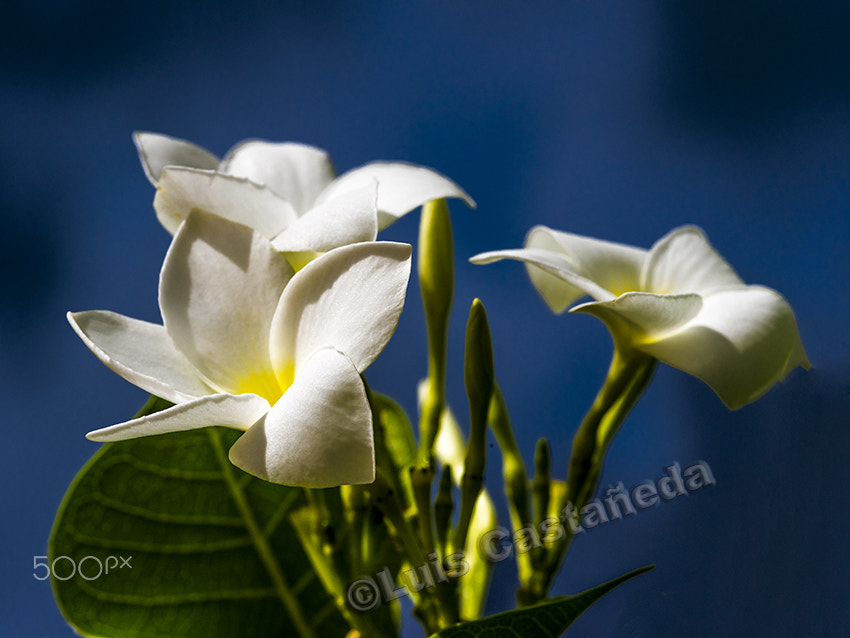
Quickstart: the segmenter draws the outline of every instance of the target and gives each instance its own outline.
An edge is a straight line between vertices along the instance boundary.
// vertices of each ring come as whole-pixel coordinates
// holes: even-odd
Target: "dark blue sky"
[[[101,0],[30,3],[3,9],[0,30],[0,395],[5,430],[0,625],[7,636],[68,636],[47,584],[32,579],[32,556],[43,554],[55,511],[72,477],[98,446],[82,438],[85,431],[125,419],[144,402],[144,394],[106,369],[84,348],[65,321],[64,311],[105,308],[157,322],[156,276],[169,239],[152,214],[153,191],[138,163],[130,134],[139,128],[191,139],[220,154],[246,136],[308,143],[328,149],[340,171],[377,159],[407,160],[435,167],[455,179],[479,202],[475,212],[453,204],[459,265],[449,380],[455,412],[466,415],[460,365],[465,314],[474,296],[482,297],[491,319],[498,372],[528,461],[538,435],[551,438],[555,466],[564,474],[572,433],[602,380],[612,348],[606,330],[590,316],[551,316],[517,263],[474,267],[464,260],[479,251],[518,246],[534,223],[646,247],[683,222],[699,224],[745,280],[777,288],[793,305],[814,371],[797,371],[762,400],[731,414],[702,383],[663,366],[611,449],[601,487],[658,478],[671,463],[709,462],[718,484],[586,534],[574,544],[555,593],[572,593],[649,562],[659,567],[603,600],[575,625],[572,636],[840,635],[849,626],[845,460],[850,452],[850,355],[847,238],[850,234],[850,9],[842,2],[599,3],[409,2],[203,3],[151,1],[131,8]],[[417,289],[412,287],[398,333],[368,374],[371,386],[397,398],[413,413],[415,383],[425,372],[424,335]],[[498,564],[489,611],[510,607],[515,578],[511,562]],[[418,213],[389,228],[384,238],[415,242]],[[487,477],[492,489],[499,490],[499,459],[495,447]]]

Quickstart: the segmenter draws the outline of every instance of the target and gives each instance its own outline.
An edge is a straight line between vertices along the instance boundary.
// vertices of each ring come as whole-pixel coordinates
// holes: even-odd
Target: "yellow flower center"
[[[266,371],[256,371],[241,380],[236,390],[236,394],[244,394],[251,393],[262,397],[268,401],[270,405],[274,405],[289,386],[291,382],[284,389],[275,377]]]

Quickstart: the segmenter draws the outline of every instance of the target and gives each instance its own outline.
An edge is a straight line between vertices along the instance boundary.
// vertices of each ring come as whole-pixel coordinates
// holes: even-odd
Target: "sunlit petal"
[[[404,303],[411,264],[411,245],[386,242],[366,242],[334,249],[311,262],[294,276],[282,295],[272,326],[271,347],[275,370],[284,386],[293,373],[297,374],[310,355],[319,348],[332,347],[345,353],[360,373],[376,358],[394,332]]]
[[[256,184],[245,178],[236,177],[213,171],[174,167],[170,167],[163,170],[153,204],[159,220],[167,230],[174,233],[191,210],[199,209],[250,227],[268,238],[274,237],[298,218],[291,204],[265,186]]]
[[[475,203],[469,195],[453,181],[433,170],[425,167],[398,162],[374,162],[348,171],[330,184],[319,196],[316,203],[327,202],[341,195],[363,187],[375,181],[379,183],[378,194],[378,222],[379,230],[387,227],[400,217],[430,200],[442,198],[460,198],[470,207],[475,207]]]
[[[273,239],[272,244],[278,251],[293,252],[326,252],[334,248],[360,242],[375,241],[377,234],[377,212],[376,205],[377,183],[373,183],[362,188],[343,195],[314,208],[285,229],[282,233]]]
[[[158,185],[161,173],[164,167],[169,165],[190,167],[200,169],[216,169],[219,164],[219,160],[216,156],[205,149],[190,142],[160,134],[140,131],[134,134],[133,138],[136,145],[145,174],[154,186]]]
[[[670,365],[700,378],[712,388],[729,408],[735,409],[758,398],[796,366],[809,367],[792,310],[783,297],[771,289],[758,286],[735,286],[703,295],[663,295],[629,294],[612,302],[587,304],[573,309],[597,316],[609,326],[615,339],[628,340],[630,345]]]
[[[244,394],[236,396],[227,394],[213,394],[179,404],[167,409],[136,419],[90,432],[86,436],[91,440],[103,442],[117,441],[146,436],[195,429],[212,426],[221,426],[244,430],[250,427],[270,409],[269,404],[262,398],[252,394]]]
[[[375,473],[372,415],[361,379],[353,363],[337,350],[325,348],[316,352],[305,365],[292,385],[266,416],[249,429],[232,447],[229,456],[233,464],[254,475],[276,483],[321,488],[349,484],[372,483]]]
[[[299,215],[303,214],[313,206],[320,192],[334,179],[336,172],[330,159],[325,151],[311,146],[295,143],[274,143],[256,140],[241,143],[232,149],[222,162],[220,170],[236,176],[246,177],[257,183],[266,185],[291,203]]]
[[[696,376],[710,385],[730,409],[735,409],[757,399],[797,366],[809,367],[792,309],[783,297],[773,290],[759,286],[747,286],[720,290],[704,296],[701,311],[680,329],[658,341],[641,344],[640,349],[671,365]]]
[[[672,231],[655,243],[649,252],[642,274],[642,290],[660,293],[674,293],[689,292],[702,293],[718,287],[745,285],[728,263],[719,255],[709,243],[702,230],[694,226],[683,226]]]
[[[160,304],[166,329],[175,345],[204,377],[218,390],[235,394],[253,392],[272,402],[280,395],[269,355],[269,334],[272,318],[282,291],[292,275],[292,270],[282,255],[273,249],[269,241],[249,228],[196,209],[191,212],[173,240],[165,259],[160,282]]]
[[[618,341],[626,346],[630,346],[661,338],[680,327],[698,314],[702,306],[702,297],[696,294],[660,295],[649,293],[631,292],[606,302],[591,302],[574,307],[570,312],[581,312],[593,315],[605,322]]]
[[[180,402],[212,393],[212,389],[200,379],[197,372],[183,355],[175,348],[163,326],[134,319],[107,311],[87,311],[66,314],[71,326],[89,348],[105,365],[130,382],[151,393],[172,402]]]
[[[576,273],[594,282],[616,296],[628,291],[639,290],[641,269],[647,253],[642,249],[635,247],[554,230],[544,226],[536,226],[529,231],[524,244],[525,249],[542,249],[560,253],[572,264]],[[549,276],[539,272],[537,276]]]

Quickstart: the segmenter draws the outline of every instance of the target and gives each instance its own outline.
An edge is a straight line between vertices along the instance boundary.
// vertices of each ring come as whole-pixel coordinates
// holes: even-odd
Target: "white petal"
[[[67,317],[72,327],[94,354],[109,368],[135,385],[153,394],[175,403],[210,394],[214,391],[200,379],[197,372],[183,355],[175,348],[163,326],[129,318],[116,313],[105,311],[87,311],[76,313],[68,313]]]
[[[227,394],[216,394],[188,401],[150,415],[90,432],[85,436],[91,440],[105,442],[124,440],[163,433],[189,430],[212,426],[221,426],[246,430],[270,410],[269,404],[262,398],[252,394],[245,394],[236,396]]]
[[[221,164],[221,170],[230,174],[248,178],[257,183],[267,185],[279,195],[292,203],[299,215],[312,208],[319,194],[335,177],[336,173],[332,163],[326,152],[318,148],[296,143],[273,143],[262,141],[247,141],[237,146],[230,151]]]
[[[735,409],[757,399],[797,366],[809,367],[792,310],[784,298],[777,292],[760,286],[748,286],[716,291],[705,296],[701,312],[692,320],[677,332],[656,343],[643,345],[641,349],[667,363],[695,375],[710,385],[730,409]]]
[[[626,292],[640,290],[640,274],[647,251],[631,246],[554,230],[544,226],[536,226],[529,231],[524,244],[525,249],[543,249],[563,254],[573,266],[575,272],[616,296]],[[530,266],[529,274],[538,291],[557,285],[551,281],[551,275]],[[578,291],[563,290],[561,294],[565,299],[575,295]]]
[[[660,339],[682,326],[699,314],[703,304],[702,298],[696,294],[667,295],[634,292],[624,294],[610,301],[585,303],[574,308],[570,312],[580,312],[593,315],[605,322],[618,342],[631,347],[650,341]]]
[[[655,334],[634,334],[633,345],[638,349],[703,380],[715,391],[729,408],[735,409],[758,398],[795,367],[808,365],[792,310],[783,297],[773,290],[758,286],[737,286],[718,290],[704,296],[698,310],[691,318],[672,329],[656,330]],[[575,309],[596,314],[611,326],[620,325],[613,318],[614,301],[608,304],[589,304]],[[635,295],[636,299],[647,306],[668,298],[681,299],[681,304],[688,305],[692,295],[663,296]],[[630,320],[651,315],[651,309],[645,307],[639,312],[619,312],[620,316]],[[681,316],[669,322],[675,324]]]
[[[213,154],[201,147],[183,140],[159,134],[139,131],[134,134],[134,140],[146,175],[153,185],[157,187],[163,167],[170,165],[190,167],[201,169],[217,169],[220,160]]]
[[[292,205],[267,187],[256,184],[245,178],[236,177],[213,171],[174,167],[163,170],[153,204],[159,220],[170,233],[175,233],[180,224],[192,210],[199,209],[250,227],[266,237],[274,237],[298,218]]]
[[[648,255],[642,276],[643,284],[642,290],[664,294],[696,292],[703,293],[718,287],[745,285],[727,262],[717,253],[707,240],[702,230],[694,226],[685,226],[673,230],[654,244]]]
[[[374,482],[375,472],[372,415],[362,382],[356,369],[349,359],[335,349],[321,349],[312,356],[292,385],[267,415],[248,430],[231,448],[229,457],[233,464],[254,475],[275,483],[320,488],[349,484],[361,484]]]
[[[249,228],[199,210],[193,210],[175,236],[166,256],[160,279],[160,304],[166,328],[173,342],[208,382],[221,391],[236,394],[254,392],[273,403],[280,394],[269,356],[269,329],[280,295],[293,272],[284,257],[272,248],[269,241]]]
[[[326,252],[334,248],[360,242],[375,241],[377,234],[377,211],[376,207],[377,183],[372,184],[346,194],[313,208],[277,236],[272,243],[277,250],[287,252]]]
[[[363,371],[381,351],[395,330],[404,302],[411,264],[411,245],[386,242],[366,242],[334,249],[311,262],[294,276],[282,295],[272,326],[271,348],[274,365],[281,383],[285,387],[293,372],[297,373],[312,353],[321,347],[332,347],[347,354],[359,372]]]
[[[379,230],[391,225],[395,220],[428,201],[440,198],[460,198],[469,206],[475,208],[475,203],[470,196],[453,181],[433,170],[425,167],[398,162],[374,162],[349,171],[335,180],[319,195],[317,203],[326,202],[343,194],[362,187],[375,180],[379,182],[378,197],[378,220]]]
[[[601,301],[613,299],[613,294],[595,282],[578,273],[575,266],[567,256],[561,253],[538,248],[524,248],[507,250],[493,251],[479,254],[470,258],[470,262],[480,265],[488,264],[504,259],[511,259],[525,262],[528,266],[528,273],[535,287],[554,313],[562,313],[567,306],[577,299],[587,295]]]

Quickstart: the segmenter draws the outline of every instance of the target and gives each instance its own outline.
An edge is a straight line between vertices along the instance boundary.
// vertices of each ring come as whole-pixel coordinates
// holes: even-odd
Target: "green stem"
[[[290,517],[295,530],[313,568],[327,591],[331,593],[336,607],[350,627],[356,630],[362,636],[373,636],[377,638],[384,635],[382,631],[372,623],[369,614],[354,613],[348,608],[347,591],[349,583],[343,580],[343,576],[334,566],[321,547],[314,543],[313,520],[314,513],[309,511],[302,514],[297,512]]]
[[[420,456],[419,465],[430,467],[434,443],[438,434],[440,417],[445,406],[446,366],[449,319],[454,289],[454,265],[453,242],[450,214],[445,200],[439,199],[423,204],[420,220],[419,239],[418,273],[428,340],[428,364],[427,391],[422,406],[420,422]]]
[[[335,488],[325,489],[317,489],[303,488],[309,505],[312,519],[311,528],[314,543],[325,555],[338,574],[347,574],[350,570],[350,563],[341,547],[340,539],[344,539],[348,532],[345,528],[345,519],[335,520],[331,511],[339,511],[342,507],[341,501],[337,500],[332,508],[328,503],[328,497],[341,498],[339,490]]]
[[[648,385],[657,362],[654,358],[634,350],[628,350],[625,355],[619,350],[615,350],[606,381],[582,423],[575,437],[569,465],[567,492],[567,500],[580,508],[589,500],[595,490],[606,452],[617,431]]]
[[[449,550],[448,541],[451,528],[451,517],[454,510],[454,503],[452,491],[453,486],[451,466],[446,464],[443,468],[434,503],[434,514],[436,530],[436,541],[438,546],[439,556],[444,557],[450,553]]]
[[[349,577],[354,578],[363,572],[363,532],[364,516],[367,506],[364,500],[364,491],[361,485],[344,485],[339,488],[343,506],[343,510],[348,530],[348,550],[350,566]]]
[[[382,471],[378,469],[376,473],[376,479],[370,490],[372,501],[383,513],[396,537],[400,542],[405,557],[411,568],[415,569],[420,565],[427,564],[427,559],[421,543],[399,505],[394,492]],[[441,614],[440,602],[431,590],[425,588],[420,592],[421,596],[419,603],[415,605],[414,612],[424,626],[429,636],[441,628],[440,621]]]
[[[436,545],[433,530],[434,526],[431,505],[431,496],[433,480],[433,469],[429,466],[410,467],[410,474],[417,514],[419,532],[419,536],[425,556],[436,550]]]
[[[657,363],[655,358],[632,349],[616,348],[607,377],[594,402],[585,417],[574,439],[569,465],[566,493],[562,506],[574,505],[577,511],[593,497],[601,477],[605,455],[614,437],[629,413],[648,386]],[[573,536],[569,526],[565,526],[564,538],[548,550],[546,563],[534,571],[531,580],[518,591],[518,602],[522,605],[534,604],[545,598],[556,574],[567,552]]]
[[[535,474],[532,483],[533,525],[535,530],[540,530],[545,520],[549,515],[549,508],[551,496],[551,462],[549,445],[545,438],[540,438],[537,443],[534,460]],[[539,566],[545,561],[545,547],[536,547],[529,553],[532,565]]]
[[[502,453],[503,461],[503,474],[512,528],[515,531],[527,528],[532,524],[529,505],[529,483],[526,468],[520,451],[516,441],[505,401],[498,384],[494,383],[493,393],[488,414],[488,421]],[[516,553],[518,577],[521,584],[526,583],[532,576],[532,552]]]
[[[253,544],[274,586],[275,590],[287,613],[301,636],[312,638],[316,636],[313,628],[303,614],[300,603],[288,584],[276,559],[268,540],[259,525],[243,491],[236,478],[233,467],[228,458],[217,432],[211,428],[207,428],[208,432],[230,493],[244,521]]]

